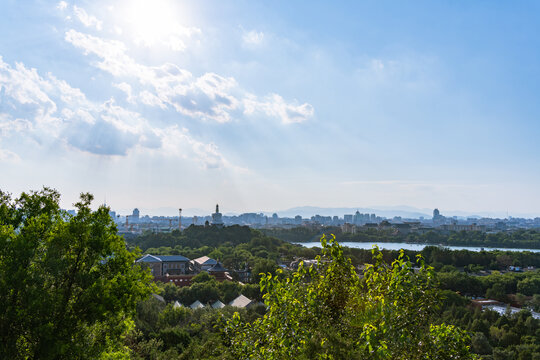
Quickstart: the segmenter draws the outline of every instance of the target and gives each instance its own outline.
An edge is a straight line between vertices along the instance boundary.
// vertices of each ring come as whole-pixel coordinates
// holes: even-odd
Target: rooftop
[[[241,294],[242,295],[240,295],[229,303],[230,306],[239,307],[244,308],[248,306],[252,303],[252,300]]]
[[[207,256],[203,256],[193,260],[195,262],[201,265],[213,265],[217,264],[217,261]]]

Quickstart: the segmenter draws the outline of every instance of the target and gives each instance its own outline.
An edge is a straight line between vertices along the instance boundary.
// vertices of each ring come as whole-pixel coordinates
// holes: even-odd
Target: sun
[[[177,2],[173,2],[169,0],[129,0],[124,3],[122,7],[123,8],[119,15],[128,27],[128,31],[132,34],[135,41],[143,45],[150,46],[160,42],[166,41],[182,32],[183,27],[180,25],[179,18],[180,12],[177,6]]]

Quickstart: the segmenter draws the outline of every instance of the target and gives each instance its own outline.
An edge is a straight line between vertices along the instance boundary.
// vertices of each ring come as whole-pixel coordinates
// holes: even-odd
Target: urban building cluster
[[[141,216],[139,209],[134,209],[131,215],[118,215],[112,210],[110,214],[117,224],[120,233],[139,234],[146,231],[157,232],[169,232],[177,229],[181,230],[191,225],[202,226],[219,226],[244,225],[259,229],[330,226],[340,226],[344,232],[354,232],[363,228],[391,228],[401,232],[417,232],[421,233],[434,230],[443,232],[460,231],[483,231],[487,232],[510,231],[517,229],[527,229],[540,228],[540,216],[533,219],[508,217],[503,219],[497,218],[467,218],[449,217],[442,215],[438,209],[434,209],[432,217],[404,218],[398,216],[387,218],[371,213],[363,213],[345,214],[341,217],[336,215],[332,216],[315,215],[310,218],[304,218],[299,215],[292,217],[280,217],[275,213],[270,216],[259,213],[245,213],[240,215],[228,216],[221,214],[217,204],[215,212],[209,215],[188,217],[181,215],[181,209],[179,209],[179,216]]]

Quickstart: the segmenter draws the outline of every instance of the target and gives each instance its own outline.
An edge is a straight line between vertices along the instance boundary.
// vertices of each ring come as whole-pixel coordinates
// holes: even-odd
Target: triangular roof
[[[162,302],[165,303],[165,299],[160,295],[153,293],[152,296],[157,299],[157,300]]]
[[[229,304],[230,306],[239,307],[243,308],[249,306],[253,301],[245,296],[241,294],[236,299],[232,300]]]
[[[190,306],[191,309],[203,308],[205,306],[198,300],[197,300],[192,304]]]
[[[224,303],[223,303],[219,300],[218,300],[212,304],[212,308],[216,309],[220,309],[226,306],[225,305]]]
[[[162,260],[158,257],[150,254],[146,254],[141,258],[136,261],[137,262],[161,262]]]
[[[218,262],[217,261],[207,256],[203,256],[193,260],[195,262],[201,265],[214,265]]]
[[[179,308],[184,307],[182,304],[177,301],[175,301],[173,307],[174,308]]]
[[[208,269],[208,271],[209,273],[214,272],[224,272],[228,271],[227,269],[222,266],[220,262],[217,262],[212,268]]]

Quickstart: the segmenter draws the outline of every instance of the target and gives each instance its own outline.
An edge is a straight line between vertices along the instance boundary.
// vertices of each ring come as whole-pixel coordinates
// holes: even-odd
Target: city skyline
[[[344,208],[412,207],[419,209],[442,209],[480,215],[486,213],[533,217],[540,216],[540,143],[540,109],[536,106],[540,73],[539,4],[471,3],[421,2],[413,4],[386,2],[351,4],[344,2],[256,2],[106,1],[9,1],[0,4],[0,29],[4,37],[0,47],[0,189],[15,194],[48,186],[60,190],[63,208],[71,208],[81,192],[93,192],[96,205],[105,201],[116,209],[195,209],[219,203],[231,213],[250,211],[279,211],[301,206]]]
[[[300,215],[304,218],[309,218],[313,216],[338,216],[342,219],[344,215],[351,215],[357,212],[369,214],[374,214],[379,215],[386,219],[397,217],[401,217],[411,219],[417,219],[421,218],[430,219],[434,210],[441,210],[437,208],[433,209],[421,209],[408,206],[384,207],[362,207],[330,208],[306,206],[287,209],[277,210],[263,210],[229,211],[226,210],[221,214],[226,217],[231,217],[248,214],[261,214],[265,216],[271,216],[276,213],[280,218],[293,218]],[[455,217],[460,219],[475,218],[497,218],[504,219],[517,218],[534,219],[539,217],[532,214],[516,214],[492,212],[487,211],[483,212],[471,213],[458,210],[446,210],[442,209],[443,214],[449,218]],[[141,217],[146,216],[155,217],[178,217],[178,208],[168,208],[148,209],[136,207],[129,209],[118,209],[110,206],[110,204],[105,204],[118,215],[125,217],[125,215],[131,215],[134,210],[138,211]],[[205,216],[210,217],[214,210],[197,208],[189,208],[187,209],[182,209],[182,217]]]

